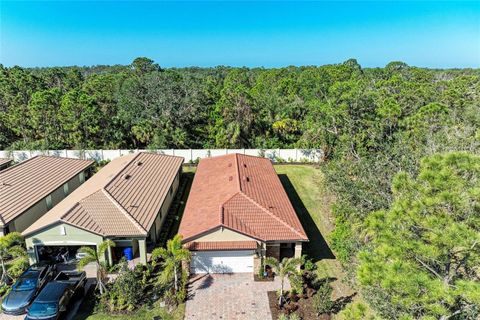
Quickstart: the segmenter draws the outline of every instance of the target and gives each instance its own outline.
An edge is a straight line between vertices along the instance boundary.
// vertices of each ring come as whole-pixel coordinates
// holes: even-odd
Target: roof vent
[[[233,180],[233,176],[229,176],[229,181],[232,181]]]
[[[137,161],[136,165],[137,163],[137,166],[140,166],[144,163],[141,161]]]
[[[232,163],[230,163],[229,162],[228,167],[232,167]]]
[[[127,180],[131,178],[131,175],[130,174],[126,174],[122,177],[126,180]]]
[[[249,182],[250,180],[251,179],[247,176],[245,176],[244,175],[243,180]]]
[[[247,166],[246,163],[243,163],[243,165],[246,169]]]

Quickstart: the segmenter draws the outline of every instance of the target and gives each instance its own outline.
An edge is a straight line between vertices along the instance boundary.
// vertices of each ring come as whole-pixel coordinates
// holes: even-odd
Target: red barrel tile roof
[[[257,249],[257,241],[211,241],[209,242],[188,242],[183,246],[191,251],[206,251],[227,250],[252,250]]]
[[[263,241],[285,240],[308,241],[307,237],[292,205],[269,159],[238,154],[232,154],[224,156],[202,159],[198,166],[180,226],[179,232],[187,242],[203,234],[222,226]]]

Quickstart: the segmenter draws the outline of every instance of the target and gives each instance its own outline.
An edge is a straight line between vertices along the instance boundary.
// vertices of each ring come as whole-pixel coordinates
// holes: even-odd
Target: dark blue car
[[[44,286],[53,276],[53,268],[48,265],[39,266],[35,265],[28,268],[18,279],[13,285],[12,289],[2,302],[2,309],[4,313],[12,315],[19,315],[25,313],[28,306]]]
[[[29,308],[25,320],[36,320],[40,319],[45,320],[56,320],[65,312],[73,297],[77,293],[83,293],[86,282],[86,272],[64,271],[59,273],[53,281],[49,282],[35,299]]]

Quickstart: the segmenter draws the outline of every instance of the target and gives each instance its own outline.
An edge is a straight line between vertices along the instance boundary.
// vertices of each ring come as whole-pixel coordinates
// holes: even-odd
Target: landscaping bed
[[[301,319],[306,320],[315,320],[322,319],[327,320],[332,317],[329,315],[324,315],[318,316],[313,308],[309,297],[305,298],[299,298],[298,301],[289,303],[290,307],[289,308],[295,312]],[[280,309],[278,306],[278,297],[276,291],[270,291],[266,294],[268,295],[269,305],[273,320],[277,320],[281,315],[286,313],[284,309]]]
[[[274,281],[274,278],[272,277],[260,277],[256,274],[254,274],[254,281],[259,282],[270,282]]]

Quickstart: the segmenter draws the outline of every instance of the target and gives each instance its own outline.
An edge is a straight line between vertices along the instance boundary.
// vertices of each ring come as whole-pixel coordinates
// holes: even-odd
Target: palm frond
[[[83,270],[85,266],[93,262],[97,262],[97,260],[95,256],[88,255],[80,259],[77,265],[77,267],[79,270]]]
[[[157,260],[160,258],[164,259],[169,256],[169,253],[167,249],[159,247],[160,248],[155,248],[152,252],[151,258],[153,259],[151,260]]]
[[[23,243],[23,239],[20,233],[16,232],[13,232],[1,237],[0,238],[0,251],[5,251],[9,248],[15,245],[19,245]]]
[[[110,239],[106,239],[108,240],[105,240],[98,245],[98,256],[104,256],[107,249],[111,247],[115,247],[116,245],[114,241]]]
[[[86,255],[91,256],[95,258],[95,259],[99,258],[97,256],[97,251],[94,249],[90,247],[81,247],[78,251],[78,252],[88,254]]]
[[[25,257],[27,256],[27,252],[24,247],[23,247],[20,245],[16,245],[11,247],[8,249],[8,252],[11,256],[16,258],[21,257]]]
[[[273,257],[266,257],[264,263],[266,265],[268,265],[278,272],[279,268],[280,270],[280,265],[279,261],[275,258]]]

